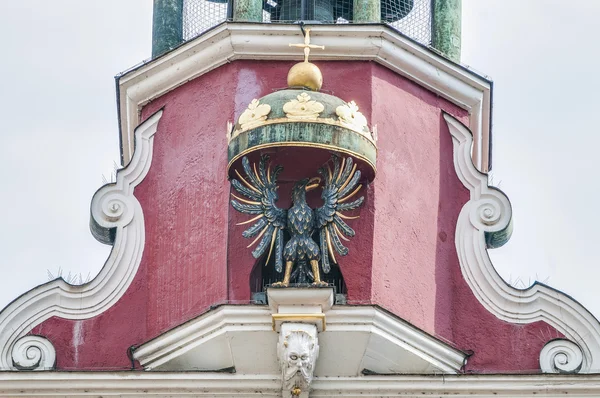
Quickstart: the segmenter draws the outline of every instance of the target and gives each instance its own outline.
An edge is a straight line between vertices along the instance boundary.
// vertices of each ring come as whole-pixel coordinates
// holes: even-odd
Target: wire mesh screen
[[[432,15],[431,0],[395,0],[382,0],[381,7],[382,21],[386,22],[407,36],[424,45],[430,45],[432,38],[432,23],[431,19]],[[393,16],[404,15],[401,19],[394,20]]]
[[[273,22],[292,23],[298,21],[330,23],[354,23],[353,0],[266,0],[264,4],[263,22]],[[427,46],[431,43],[431,0],[381,0],[381,21],[389,24],[407,36]]]
[[[195,37],[207,30],[225,21],[228,15],[228,0],[184,0],[183,15],[183,40],[186,41]]]
[[[272,22],[291,23],[299,21],[326,23],[354,23],[353,6],[354,0],[263,0],[263,22]],[[425,45],[431,44],[431,0],[381,0],[381,21],[389,24],[407,36]],[[218,24],[228,19],[228,0],[184,0],[183,25],[183,40],[189,40]]]
[[[267,0],[264,4],[264,17],[263,22],[270,22],[291,23],[299,21],[326,23],[348,23],[352,18],[352,0]]]

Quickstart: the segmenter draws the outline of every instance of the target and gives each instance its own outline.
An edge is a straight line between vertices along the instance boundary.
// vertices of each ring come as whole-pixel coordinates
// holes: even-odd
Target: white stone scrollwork
[[[453,157],[456,174],[462,183],[470,191],[470,199],[463,207],[457,219],[455,244],[463,276],[480,303],[490,312],[500,319],[510,323],[523,324],[543,321],[550,325],[565,336],[565,340],[556,340],[547,344],[540,355],[541,370],[552,372],[567,372],[594,373],[600,371],[600,322],[581,305],[565,294],[542,284],[537,283],[526,289],[517,289],[507,284],[496,271],[487,253],[488,249],[502,246],[511,235],[511,207],[507,197],[498,189],[488,186],[488,176],[480,172],[473,163],[473,136],[467,127],[449,114],[443,114],[452,138],[454,152]]]
[[[96,192],[92,200],[90,226],[92,234],[100,241],[113,246],[111,253],[104,266],[95,278],[83,286],[71,286],[62,279],[58,279],[37,287],[19,297],[0,312],[0,370],[41,369],[53,366],[54,356],[54,349],[50,343],[40,337],[26,336],[34,327],[54,316],[70,319],[87,319],[98,315],[108,309],[120,299],[131,283],[140,264],[145,242],[145,236],[143,212],[140,204],[134,195],[134,190],[147,174],[152,162],[153,137],[157,130],[162,114],[161,110],[146,119],[135,131],[136,142],[135,151],[129,163],[125,168],[118,170],[115,182],[104,186]],[[25,344],[31,341],[37,344]],[[39,365],[35,365],[39,358]]]
[[[540,352],[540,364],[541,370],[545,373],[579,373],[583,364],[583,353],[580,347],[576,344],[569,340],[563,339],[556,339],[547,343]]]
[[[319,353],[319,349],[317,333],[317,328],[314,324],[292,323],[285,323],[281,325],[281,330],[277,349],[280,366],[282,373],[282,398],[296,397],[307,398],[313,378],[313,374],[315,366]]]
[[[55,348],[49,340],[41,336],[29,335],[19,339],[14,343],[11,354],[14,367],[19,370],[51,370],[55,368],[56,355]]]
[[[91,209],[94,220],[101,226],[105,228],[113,228],[118,226],[123,227],[129,224],[133,218],[134,214],[134,204],[132,199],[124,194],[120,189],[114,186],[108,186],[102,189],[94,196]]]
[[[491,232],[503,229],[506,227],[510,219],[502,216],[510,213],[506,208],[507,204],[497,197],[487,196],[482,196],[479,200],[471,204],[471,212],[470,217],[471,221],[476,228]]]

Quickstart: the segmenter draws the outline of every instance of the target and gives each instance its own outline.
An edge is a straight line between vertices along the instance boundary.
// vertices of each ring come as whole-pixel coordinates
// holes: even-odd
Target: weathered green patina
[[[228,152],[229,165],[247,153],[271,147],[284,147],[288,146],[321,148],[330,151],[337,151],[353,156],[369,165],[373,172],[368,175],[374,177],[375,171],[377,149],[370,132],[366,124],[361,128],[355,125],[351,126],[343,123],[337,113],[338,107],[348,107],[347,103],[338,97],[318,92],[293,89],[288,89],[272,93],[258,100],[261,105],[267,104],[271,107],[266,119],[259,122],[253,127],[244,129],[239,123],[234,126],[233,138],[229,141]],[[309,120],[305,119],[289,117],[284,110],[284,105],[297,99],[302,93],[310,95],[310,101],[318,102],[322,107],[318,115]],[[310,108],[310,103],[306,103],[306,108]]]
[[[353,5],[354,23],[377,23],[381,21],[381,0],[354,0]]]
[[[461,0],[433,0],[432,4],[433,8],[432,31],[432,46],[453,61],[460,62],[461,42]]]
[[[183,40],[183,0],[154,0],[153,17],[152,46],[152,58],[156,57],[178,46]]]
[[[235,0],[233,3],[233,21],[252,22],[262,22],[263,15],[262,0]]]
[[[369,163],[374,168],[376,157],[376,150],[373,144],[364,137],[351,130],[339,126],[307,122],[293,122],[267,125],[261,126],[238,135],[230,143],[228,149],[228,158],[230,162],[254,148],[258,150],[267,147],[287,146],[310,147],[319,147],[329,150],[337,149],[341,152],[361,158]]]

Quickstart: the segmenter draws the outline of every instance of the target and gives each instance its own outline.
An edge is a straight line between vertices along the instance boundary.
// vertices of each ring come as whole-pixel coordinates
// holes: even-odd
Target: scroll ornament
[[[540,364],[541,370],[545,373],[579,373],[583,365],[583,354],[581,349],[578,345],[571,341],[566,339],[555,339],[547,343],[540,352]]]
[[[56,358],[55,348],[49,340],[41,336],[31,335],[26,335],[17,340],[13,346],[12,351],[12,358],[13,366],[18,370],[49,370],[54,369]]]

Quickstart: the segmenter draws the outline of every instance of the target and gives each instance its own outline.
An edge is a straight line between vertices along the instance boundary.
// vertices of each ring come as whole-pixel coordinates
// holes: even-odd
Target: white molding
[[[127,167],[118,171],[115,183],[103,186],[94,194],[91,205],[91,228],[94,235],[105,243],[109,242],[108,236],[114,236],[113,248],[108,259],[98,275],[91,281],[84,285],[75,286],[58,279],[37,287],[19,297],[0,312],[0,370],[14,370],[13,357],[18,355],[15,349],[27,351],[36,341],[32,341],[30,346],[16,345],[16,341],[42,322],[54,316],[76,320],[90,318],[103,312],[119,300],[129,286],[135,275],[141,260],[145,239],[144,220],[141,206],[133,194],[135,188],[145,177],[150,167],[152,156],[152,142],[163,111],[158,111],[135,130],[136,149],[132,159]],[[42,361],[40,367],[47,366]]]
[[[158,368],[196,348],[210,339],[219,337],[228,332],[265,332],[274,333],[270,310],[266,307],[256,306],[238,306],[224,305],[201,316],[185,323],[142,345],[134,350],[134,357],[145,369],[150,370]],[[327,333],[352,332],[367,332],[378,336],[422,359],[444,373],[459,373],[466,360],[466,354],[454,348],[398,318],[376,307],[368,306],[335,306],[325,313],[327,320]],[[322,351],[328,348],[321,344]]]
[[[445,373],[459,373],[467,360],[467,355],[461,351],[452,347],[432,336],[415,327],[409,323],[376,307],[364,306],[353,306],[349,307],[337,306],[334,311],[327,312],[327,327],[330,332],[346,330],[356,331],[360,330],[371,331],[395,343],[432,364]]]
[[[326,329],[326,318],[324,313],[330,310],[334,303],[334,289],[330,287],[310,288],[271,288],[267,289],[266,294],[269,307],[272,312],[273,324],[274,330],[279,332],[282,326],[287,322],[301,322],[314,324],[320,333]]]
[[[271,314],[268,308],[261,306],[235,306],[223,305],[164,333],[156,338],[139,346],[134,351],[133,356],[146,370],[152,370],[186,353],[204,342],[207,336],[213,336],[222,335],[231,330],[253,332],[261,331],[273,333]]]
[[[455,243],[463,276],[480,303],[495,316],[507,322],[525,324],[543,320],[564,334],[566,338],[579,346],[583,354],[583,360],[580,373],[600,372],[600,323],[580,304],[565,294],[542,284],[537,283],[527,289],[521,290],[508,285],[495,270],[487,252],[487,247],[500,247],[510,237],[512,212],[509,200],[500,190],[488,186],[488,177],[477,170],[472,163],[470,154],[473,141],[470,130],[452,116],[443,114],[453,139],[455,171],[462,183],[470,192],[470,199],[463,207],[458,218],[456,230]],[[553,363],[555,358],[548,358],[549,350],[542,350],[541,363]]]
[[[79,397],[83,396],[126,397],[188,397],[192,396],[209,397],[281,397],[281,383],[279,373],[265,376],[194,372],[130,372],[0,372],[0,397]],[[415,375],[315,378],[310,398],[331,397],[360,398],[365,397],[429,397],[450,396],[458,398],[537,397],[560,397],[587,398],[600,396],[600,375],[545,375]]]
[[[311,34],[315,42],[325,45],[325,49],[310,55],[314,60],[359,60],[376,62],[430,90],[469,112],[469,123],[476,142],[472,157],[480,170],[488,170],[491,99],[491,85],[489,81],[472,73],[408,39],[385,25],[338,25],[316,25]],[[133,147],[132,132],[139,120],[139,114],[142,106],[179,86],[224,64],[239,59],[274,60],[297,60],[301,58],[297,50],[287,45],[300,35],[298,25],[245,23],[224,23],[159,58],[126,73],[119,77],[119,98],[123,163],[127,164]]]
[[[56,352],[54,347],[48,339],[42,336],[30,335],[26,335],[17,340],[14,345],[11,354],[14,367],[19,370],[50,370],[55,367],[56,357]]]
[[[583,354],[581,349],[577,344],[565,339],[556,339],[547,343],[540,352],[540,364],[541,370],[545,373],[579,373],[583,362]]]

